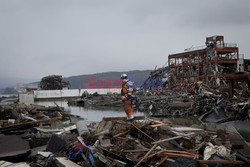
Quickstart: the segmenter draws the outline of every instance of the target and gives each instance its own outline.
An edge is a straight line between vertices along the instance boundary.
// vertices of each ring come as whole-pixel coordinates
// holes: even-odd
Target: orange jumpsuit
[[[122,100],[124,109],[126,114],[128,118],[131,118],[133,115],[132,100],[133,99],[129,98],[127,86],[127,83],[126,82],[122,84],[122,88],[121,92],[122,96],[124,96],[126,97]]]

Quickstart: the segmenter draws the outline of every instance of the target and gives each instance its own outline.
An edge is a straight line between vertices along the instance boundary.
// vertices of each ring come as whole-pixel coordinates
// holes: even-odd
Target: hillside
[[[104,85],[107,79],[113,79],[115,80],[120,78],[121,74],[125,73],[128,75],[129,79],[133,81],[138,84],[139,84],[145,80],[149,75],[151,71],[152,70],[141,70],[143,71],[137,70],[133,70],[135,71],[117,72],[118,71],[113,72],[109,72],[99,73],[94,74],[82,75],[67,77],[63,78],[63,80],[71,82],[70,83],[70,89],[82,89],[87,87],[87,78],[89,77],[93,77],[97,79],[95,80],[101,79],[104,81]],[[38,86],[36,85],[40,83],[40,79],[35,82],[26,82],[20,79],[15,82],[15,80],[13,81],[9,79],[5,79],[5,80],[0,78],[0,81],[4,81],[5,82],[0,82],[0,93],[4,93],[7,87],[15,87],[11,85],[17,85],[18,82],[20,86],[21,85],[20,83],[28,83],[26,84],[22,84],[25,88],[26,87],[34,88]],[[93,84],[96,84],[97,86],[97,81]],[[2,84],[4,83],[9,83],[7,84]],[[137,82],[139,81],[140,83]]]
[[[73,76],[65,78],[64,79],[64,80],[69,81],[71,86],[69,87],[72,89],[79,89],[86,88],[87,86],[87,77],[95,77],[96,79],[100,79],[104,80],[105,83],[106,79],[119,79],[121,74],[126,73],[129,77],[132,80],[136,82],[140,81],[141,82],[146,79],[149,75],[151,71],[152,70],[142,70],[144,71],[137,70],[133,70],[135,71],[117,72],[108,72],[100,73],[85,75]],[[97,82],[94,83],[97,84]]]

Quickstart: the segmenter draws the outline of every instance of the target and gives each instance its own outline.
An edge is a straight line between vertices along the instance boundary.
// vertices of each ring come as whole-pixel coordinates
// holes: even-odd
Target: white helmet
[[[128,78],[127,74],[122,74],[121,77],[121,79],[127,79]]]

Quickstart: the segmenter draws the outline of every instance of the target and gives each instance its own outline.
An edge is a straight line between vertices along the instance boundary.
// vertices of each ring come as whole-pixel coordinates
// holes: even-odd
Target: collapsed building
[[[175,85],[182,84],[186,85],[196,83],[199,81],[201,81],[211,87],[217,87],[223,85],[228,85],[229,91],[230,96],[232,96],[233,83],[240,81],[247,81],[249,86],[249,80],[250,76],[248,72],[246,72],[250,70],[250,65],[249,60],[244,59],[244,55],[239,54],[239,49],[236,44],[224,42],[224,36],[214,36],[210,37],[207,37],[205,44],[207,45],[196,47],[192,47],[188,49],[181,53],[172,54],[168,56],[169,76],[170,81],[169,82],[170,87]]]

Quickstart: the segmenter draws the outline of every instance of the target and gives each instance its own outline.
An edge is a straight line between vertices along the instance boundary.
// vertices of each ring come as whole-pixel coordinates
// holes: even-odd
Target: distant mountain
[[[3,93],[5,89],[6,88],[0,88],[0,94],[4,94]]]
[[[18,78],[4,77],[0,77],[0,94],[9,94],[9,93],[11,94],[17,91],[15,91],[15,89],[17,90],[20,86],[21,88],[23,84],[29,83],[33,81],[35,81],[38,79],[32,79],[22,78]]]
[[[0,77],[0,88],[15,87],[17,87],[23,84],[27,83],[38,80],[36,79],[32,79],[22,78],[18,78],[4,77]]]
[[[128,75],[129,79],[137,83],[137,84],[142,82],[146,79],[147,79],[151,71],[152,70],[133,70],[135,71],[117,72],[108,72],[92,74],[85,75],[73,76],[65,78],[63,79],[70,82],[70,88],[73,89],[82,89],[87,88],[87,78],[90,77],[96,78],[96,82],[93,82],[93,84],[97,85],[98,83],[98,79],[102,79],[105,83],[107,79],[119,79],[121,75],[122,74],[124,73]]]
[[[2,93],[3,94],[17,94],[18,93],[16,89],[12,87],[8,87],[7,89],[6,87]]]
[[[149,74],[150,74],[151,70],[133,70],[135,71],[116,72],[118,71],[112,72],[107,72],[91,74],[74,76],[62,78],[64,79],[62,80],[69,81],[70,85],[70,89],[82,89],[87,88],[87,78],[89,77],[96,78],[96,82],[92,83],[96,85],[98,84],[98,80],[100,79],[104,82],[105,86],[106,84],[107,79],[114,79],[112,80],[120,79],[121,74],[125,73],[126,74],[127,74],[130,80],[134,81],[136,85],[138,85],[148,78]],[[15,87],[13,88],[25,86],[23,87],[35,88],[40,82],[40,80],[36,79],[37,80],[32,79],[32,80],[27,79],[13,78],[0,78],[0,93],[4,93],[6,89],[6,88]],[[30,82],[32,81],[37,81],[35,82]]]

